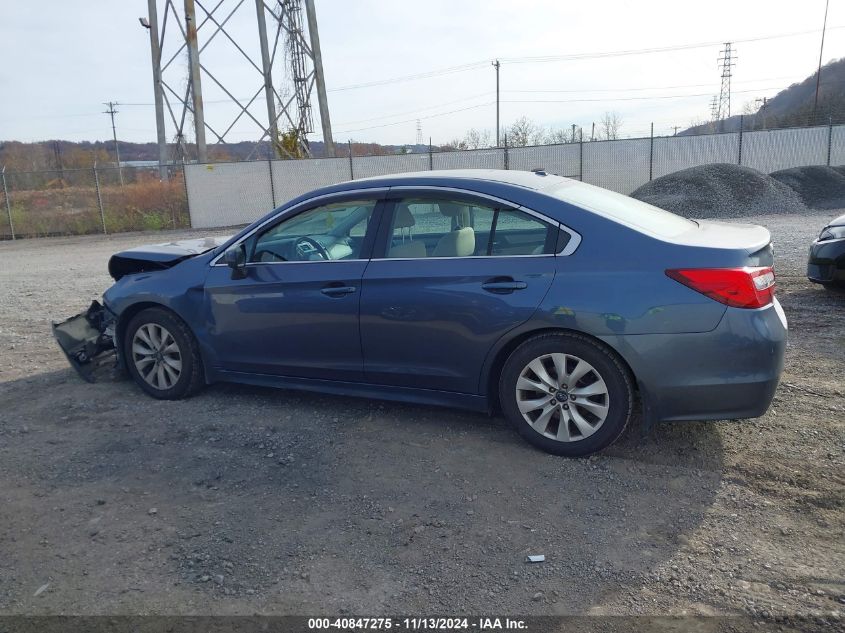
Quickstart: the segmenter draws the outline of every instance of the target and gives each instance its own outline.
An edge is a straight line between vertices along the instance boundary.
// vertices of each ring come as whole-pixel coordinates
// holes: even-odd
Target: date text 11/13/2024
[[[477,618],[455,617],[424,617],[386,618],[346,617],[344,618],[308,618],[308,630],[389,630],[393,629],[412,630],[427,630],[432,631],[449,630],[527,630],[526,620],[516,618],[482,617]]]

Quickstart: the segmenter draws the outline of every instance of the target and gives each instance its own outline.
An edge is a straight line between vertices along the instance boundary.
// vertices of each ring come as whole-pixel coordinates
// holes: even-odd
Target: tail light
[[[667,276],[719,302],[733,307],[746,308],[759,308],[772,304],[775,288],[775,276],[772,267],[742,267],[740,268],[706,269],[671,269],[665,271]]]

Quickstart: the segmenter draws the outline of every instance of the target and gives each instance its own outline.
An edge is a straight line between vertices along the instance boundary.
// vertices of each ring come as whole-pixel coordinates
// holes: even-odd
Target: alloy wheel
[[[524,419],[534,430],[548,438],[563,442],[573,442],[583,440],[597,431],[607,418],[609,406],[609,392],[604,380],[597,370],[585,360],[571,354],[554,353],[541,356],[528,363],[520,373],[516,385],[516,399],[518,408]]]
[[[141,326],[136,330],[132,343],[132,355],[134,365],[139,374],[149,385],[158,390],[164,390],[171,389],[178,381],[182,371],[182,356],[180,348],[171,333],[161,325],[154,323],[148,323]]]

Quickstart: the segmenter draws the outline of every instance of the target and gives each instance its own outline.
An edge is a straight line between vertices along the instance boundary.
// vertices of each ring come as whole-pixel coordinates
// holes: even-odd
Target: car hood
[[[845,215],[843,215],[838,217],[830,222],[829,222],[827,226],[845,226]]]
[[[211,237],[177,241],[137,247],[116,253],[110,259],[108,265],[109,274],[116,280],[128,274],[166,269],[171,267],[184,260],[209,251],[225,243],[231,236],[224,237]]]

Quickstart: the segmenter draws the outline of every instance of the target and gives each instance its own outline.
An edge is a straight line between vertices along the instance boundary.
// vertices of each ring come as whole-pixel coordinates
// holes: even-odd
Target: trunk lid
[[[766,247],[771,241],[771,234],[764,226],[747,223],[728,222],[712,220],[696,220],[698,226],[676,236],[672,238],[672,242],[690,246],[735,250],[736,249],[745,250],[750,254]]]

